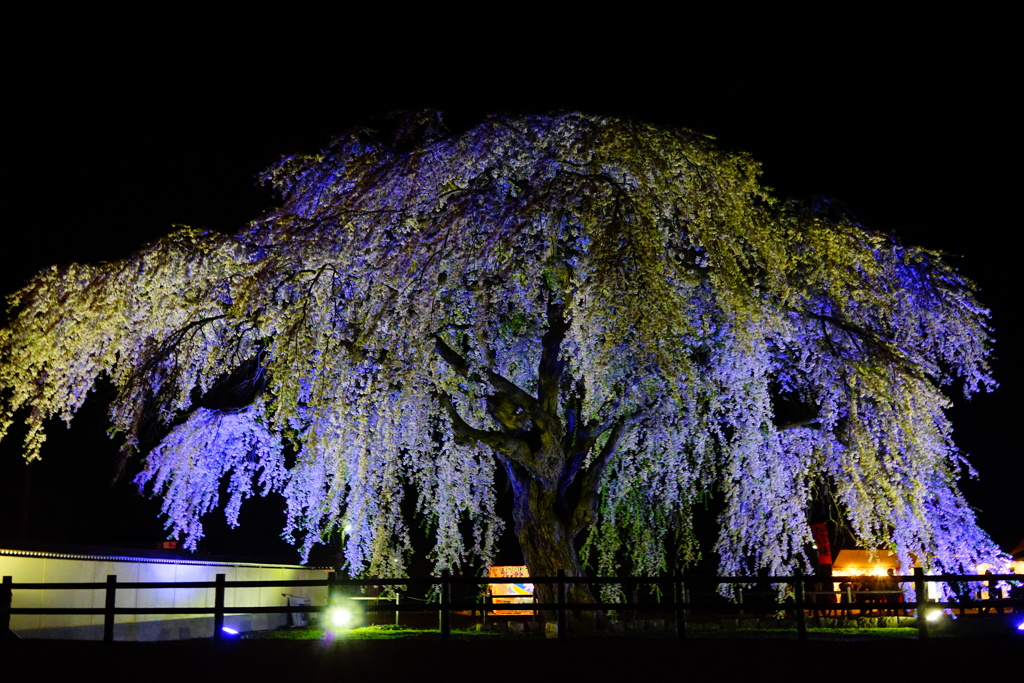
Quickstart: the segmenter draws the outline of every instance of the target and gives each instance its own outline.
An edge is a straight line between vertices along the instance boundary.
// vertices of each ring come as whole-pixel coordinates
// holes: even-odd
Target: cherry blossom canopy
[[[502,524],[495,510],[495,477],[505,471],[517,498],[514,525],[535,576],[568,563],[573,541],[586,539],[585,556],[602,571],[659,572],[670,559],[689,563],[699,552],[690,527],[692,508],[714,494],[725,500],[717,549],[725,574],[763,567],[780,573],[807,562],[810,504],[823,490],[864,546],[892,548],[907,567],[911,553],[932,570],[957,570],[1000,557],[955,485],[966,465],[952,441],[945,387],[969,394],[989,387],[987,311],[974,299],[972,286],[931,251],[906,246],[851,222],[778,202],[758,183],[758,164],[692,132],[575,113],[532,117],[493,117],[464,133],[451,133],[433,113],[408,117],[387,134],[363,129],[339,138],[317,155],[284,159],[265,177],[283,196],[282,207],[233,236],[181,229],[124,261],[50,268],[10,297],[11,323],[0,332],[0,439],[16,420],[28,423],[25,458],[39,458],[49,417],[71,418],[103,377],[117,389],[109,419],[131,452],[146,422],[164,424],[166,436],[146,457],[137,483],[162,497],[169,530],[193,548],[202,535],[201,516],[220,505],[234,524],[242,501],[254,493],[280,492],[287,501],[287,534],[305,551],[332,532],[342,532],[349,571],[401,576],[410,550],[407,510],[413,504],[435,529],[433,559],[439,567],[492,557]],[[547,545],[561,545],[552,563],[537,557]],[[207,400],[227,393],[245,400]]]

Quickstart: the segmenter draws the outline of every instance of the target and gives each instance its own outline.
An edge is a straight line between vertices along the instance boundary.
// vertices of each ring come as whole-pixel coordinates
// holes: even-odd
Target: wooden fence
[[[438,612],[441,638],[447,640],[451,633],[451,614],[457,611],[484,612],[509,606],[480,604],[480,585],[523,582],[524,578],[454,577],[444,570],[439,577],[391,579],[338,579],[332,572],[326,580],[251,581],[227,581],[224,574],[216,574],[216,581],[182,582],[118,582],[116,575],[108,575],[106,583],[14,583],[11,576],[5,576],[0,591],[0,633],[8,633],[12,614],[104,615],[103,641],[113,641],[116,615],[213,615],[213,639],[225,638],[224,627],[227,614],[322,613],[332,607],[333,598],[325,605],[249,606],[226,605],[225,596],[227,588],[308,587],[327,587],[330,596],[337,596],[344,587],[423,587],[437,597],[418,604],[407,601],[365,607],[366,612]],[[568,638],[568,612],[604,610],[671,614],[676,639],[687,638],[687,622],[695,610],[741,613],[745,607],[742,600],[709,603],[693,599],[692,591],[704,588],[707,595],[723,584],[738,584],[742,587],[770,584],[789,586],[791,597],[773,606],[792,615],[800,641],[807,638],[807,612],[825,609],[853,611],[879,610],[880,602],[855,600],[839,603],[814,602],[809,598],[826,593],[812,589],[815,584],[835,582],[838,577],[822,578],[797,572],[793,575],[772,577],[684,575],[618,578],[568,577],[561,570],[557,577],[532,577],[524,580],[534,584],[556,584],[555,603],[532,602],[528,607],[554,616],[559,641]],[[1022,577],[1015,575],[925,575],[919,567],[912,576],[890,577],[897,584],[912,584],[915,600],[882,606],[915,611],[919,638],[928,639],[929,625],[924,613],[934,610],[969,609],[1024,612],[1024,598],[973,599],[965,598],[950,602],[927,600],[925,584],[941,582],[956,587],[995,586],[997,581],[1018,585]],[[214,589],[214,604],[206,607],[117,607],[117,590],[164,589],[172,588]],[[12,599],[16,590],[105,590],[104,607],[46,608],[13,607]],[[567,602],[568,585],[585,583],[595,587],[605,584],[656,587],[660,598],[585,603]],[[452,589],[476,585],[475,599],[452,599]]]

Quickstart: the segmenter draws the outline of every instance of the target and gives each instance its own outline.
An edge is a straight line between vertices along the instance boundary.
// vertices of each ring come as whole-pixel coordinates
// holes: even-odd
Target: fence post
[[[440,598],[441,602],[440,619],[440,628],[442,641],[449,641],[450,633],[450,610],[451,594],[450,569],[443,569],[441,572],[441,593]]]
[[[567,587],[565,569],[559,568],[557,574],[557,587],[556,591],[557,597],[557,639],[565,642],[567,634],[566,603]]]
[[[0,643],[6,641],[10,634],[10,622],[13,593],[12,587],[13,581],[13,576],[4,576],[2,580],[2,589],[0,589]]]
[[[915,598],[916,619],[917,621],[919,640],[927,640],[929,636],[926,616],[923,608],[925,603],[925,590],[924,571],[922,567],[914,567],[914,574]]]
[[[116,591],[117,575],[107,575],[106,586],[104,614],[104,619],[103,642],[113,642],[114,638],[115,609],[116,601]]]
[[[628,580],[624,583],[628,589],[627,594],[627,604],[633,604],[632,617],[634,621],[638,618],[638,610],[635,608],[639,600],[638,589],[638,583],[634,580]]]
[[[226,575],[222,573],[218,573],[215,577],[214,624],[214,640],[217,642],[223,641],[223,632],[225,612],[225,591]]]
[[[327,606],[329,607],[334,604],[337,591],[336,579],[337,581],[337,573],[333,571],[327,573],[327,590],[328,594],[327,599]]]
[[[677,640],[685,640],[686,636],[685,609],[686,593],[685,585],[681,572],[674,572],[673,589],[673,606],[675,619],[676,635]]]
[[[804,577],[802,568],[798,566],[794,572],[794,591],[796,614],[798,636],[798,640],[803,641],[807,640],[805,605],[805,592]]]

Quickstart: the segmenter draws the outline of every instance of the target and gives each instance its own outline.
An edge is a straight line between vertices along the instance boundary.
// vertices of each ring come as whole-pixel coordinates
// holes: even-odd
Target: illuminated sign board
[[[534,603],[534,584],[526,582],[515,582],[511,583],[488,583],[488,593],[492,604],[525,605]],[[492,566],[487,574],[490,578],[513,579],[525,579],[530,577],[526,566]],[[513,609],[503,609],[501,610],[493,610],[489,613],[496,615],[533,615],[535,610]]]

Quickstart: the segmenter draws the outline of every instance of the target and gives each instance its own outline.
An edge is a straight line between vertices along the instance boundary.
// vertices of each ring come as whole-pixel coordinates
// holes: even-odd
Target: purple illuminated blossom
[[[403,574],[411,543],[402,503],[409,490],[435,532],[432,559],[439,567],[492,558],[502,525],[495,508],[495,471],[509,471],[516,493],[566,484],[558,499],[569,535],[587,534],[586,555],[602,571],[657,572],[667,567],[666,547],[679,547],[683,564],[700,555],[690,525],[691,511],[712,493],[725,500],[717,549],[726,574],[763,567],[782,574],[807,563],[811,490],[827,488],[861,543],[920,558],[928,570],[954,571],[1001,558],[955,485],[966,464],[953,442],[942,387],[955,383],[968,395],[994,386],[988,367],[987,311],[974,299],[972,286],[930,251],[902,246],[886,236],[776,202],[757,182],[758,165],[746,156],[723,153],[694,133],[577,114],[490,119],[464,134],[451,135],[431,116],[414,119],[391,140],[359,130],[312,156],[286,158],[265,176],[284,198],[281,207],[232,237],[182,229],[121,262],[46,270],[10,299],[18,315],[0,334],[0,438],[16,418],[27,421],[26,458],[39,457],[47,417],[70,420],[98,379],[107,376],[118,392],[109,417],[131,448],[147,414],[175,426],[147,458],[137,481],[162,498],[170,530],[193,548],[202,534],[201,516],[222,503],[233,525],[243,498],[278,490],[287,500],[286,533],[303,551],[340,531],[349,572]],[[242,408],[211,409],[193,403],[246,363],[258,369],[257,396]],[[787,424],[775,406],[780,393],[795,398],[811,415]]]

